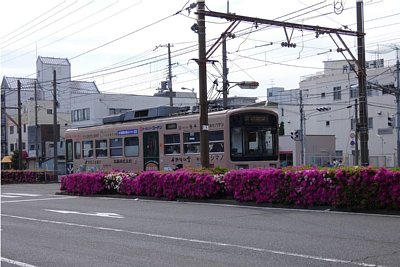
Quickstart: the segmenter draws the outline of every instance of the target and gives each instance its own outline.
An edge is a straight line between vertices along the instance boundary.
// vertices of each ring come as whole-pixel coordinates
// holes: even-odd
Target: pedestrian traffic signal
[[[388,117],[388,127],[393,128],[394,126],[394,121],[393,117]]]

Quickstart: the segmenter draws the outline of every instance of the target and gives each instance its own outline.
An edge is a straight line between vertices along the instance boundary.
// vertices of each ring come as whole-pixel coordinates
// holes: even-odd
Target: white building
[[[300,102],[303,101],[305,120],[304,129],[306,135],[334,135],[336,139],[336,158],[343,159],[344,164],[351,165],[355,164],[355,145],[356,101],[358,101],[358,82],[357,77],[353,69],[357,69],[354,64],[349,64],[344,60],[324,62],[324,71],[311,75],[302,78],[298,89],[292,90],[283,90],[283,88],[274,88],[268,89],[268,100],[277,102],[280,119],[284,122],[285,134],[300,129]],[[395,96],[388,93],[389,89],[394,89],[394,66],[384,66],[384,60],[380,59],[366,62],[367,78],[367,93],[369,140],[368,144],[370,160],[370,164],[374,166],[394,166],[396,161],[396,131],[388,125],[388,118],[393,118],[396,112]],[[313,155],[306,152],[306,163],[310,162]]]

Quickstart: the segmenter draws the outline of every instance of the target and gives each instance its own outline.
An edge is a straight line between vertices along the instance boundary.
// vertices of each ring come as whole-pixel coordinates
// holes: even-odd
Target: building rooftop
[[[78,81],[70,81],[70,82],[69,86],[72,94],[96,94],[100,93],[95,83],[94,82]]]
[[[39,56],[38,59],[39,60],[44,64],[57,65],[71,66],[70,65],[70,63],[68,59],[66,58],[59,58],[47,57],[43,57]]]
[[[21,90],[34,90],[34,84],[36,80],[37,89],[41,89],[41,87],[39,83],[36,79],[30,78],[10,77],[4,76],[1,86],[2,89],[6,89],[17,90],[17,81],[20,80],[21,86]]]

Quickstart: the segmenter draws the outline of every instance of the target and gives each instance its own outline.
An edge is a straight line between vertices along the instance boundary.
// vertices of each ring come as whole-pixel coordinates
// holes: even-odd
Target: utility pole
[[[53,70],[53,136],[54,156],[54,161],[53,159],[54,165],[54,178],[57,179],[58,171],[58,158],[57,143],[58,139],[57,128],[57,100],[56,81],[56,70]]]
[[[205,0],[197,0],[197,8],[198,16],[197,20],[198,28],[199,58],[198,57],[199,72],[199,90],[200,112],[200,156],[201,164],[203,168],[209,168],[209,162],[208,129],[208,112],[207,89],[206,62],[207,62],[206,53],[206,40],[205,21],[205,17],[204,13],[205,9]]]
[[[396,61],[397,81],[397,90],[395,94],[396,98],[397,111],[396,112],[396,122],[397,142],[397,167],[400,167],[400,98],[400,71],[399,52],[399,48],[400,47],[396,46],[396,55],[397,59]]]
[[[22,107],[21,106],[21,84],[20,80],[17,80],[17,98],[18,104],[17,102],[18,112],[18,123],[17,127],[18,139],[18,169],[20,170],[23,168],[22,163],[22,130],[21,111]]]
[[[358,101],[359,100],[355,99],[355,133],[355,158],[356,166],[360,165],[359,164],[359,155],[358,140],[359,136],[358,125]]]
[[[305,165],[305,143],[304,145],[305,140],[304,129],[305,131],[304,123],[305,119],[304,114],[304,106],[303,101],[302,90],[299,91],[300,97],[300,120],[301,144],[301,164],[304,165]]]
[[[223,87],[222,91],[223,95],[223,108],[226,109],[228,108],[228,82],[227,77],[228,73],[227,64],[227,53],[226,40],[227,36],[225,35],[222,41],[222,65],[223,71],[222,69],[223,77]]]
[[[34,91],[35,109],[35,163],[36,161],[35,167],[36,169],[36,164],[39,169],[40,167],[39,159],[38,136],[38,113],[37,96],[37,89],[36,80],[34,83]]]
[[[169,60],[168,66],[168,70],[169,72],[168,77],[169,83],[168,83],[170,99],[170,104],[171,108],[173,105],[173,101],[172,84],[172,69],[171,58],[170,43],[167,44],[168,50],[168,62]]]
[[[222,65],[223,71],[222,69],[223,77],[223,87],[222,91],[223,93],[223,109],[227,109],[228,107],[228,82],[227,75],[228,77],[227,59],[227,55],[226,38],[228,37],[226,33],[225,32],[222,41]],[[227,13],[229,13],[229,1],[227,1]]]
[[[359,129],[360,135],[361,161],[361,166],[368,166],[369,162],[368,139],[369,139],[368,132],[368,107],[367,103],[366,82],[365,59],[365,46],[364,27],[363,0],[357,0],[357,39],[358,63],[358,81],[359,85],[360,117]]]

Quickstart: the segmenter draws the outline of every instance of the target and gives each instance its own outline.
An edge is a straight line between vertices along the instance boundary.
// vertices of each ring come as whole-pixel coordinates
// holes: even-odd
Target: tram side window
[[[69,162],[73,160],[73,145],[72,140],[67,140],[66,143],[66,161]]]
[[[83,141],[83,157],[86,158],[93,158],[93,141]]]
[[[96,140],[96,157],[106,157],[108,156],[107,149],[108,146],[106,138],[102,140]]]
[[[74,142],[74,158],[76,159],[80,159],[81,157],[81,142]]]
[[[122,138],[114,138],[109,140],[110,144],[110,155],[111,157],[115,157],[122,156],[123,155],[122,150]]]
[[[180,154],[180,135],[178,134],[171,134],[167,135],[164,135],[164,153],[165,155],[176,154]]]
[[[200,153],[200,133],[198,132],[193,132],[189,133],[184,133],[184,148],[185,154],[196,153]]]
[[[138,137],[126,137],[124,140],[124,146],[125,156],[130,157],[139,155],[139,146]]]
[[[209,134],[209,148],[211,153],[224,152],[224,139],[223,132],[222,130],[220,131],[210,131]]]

